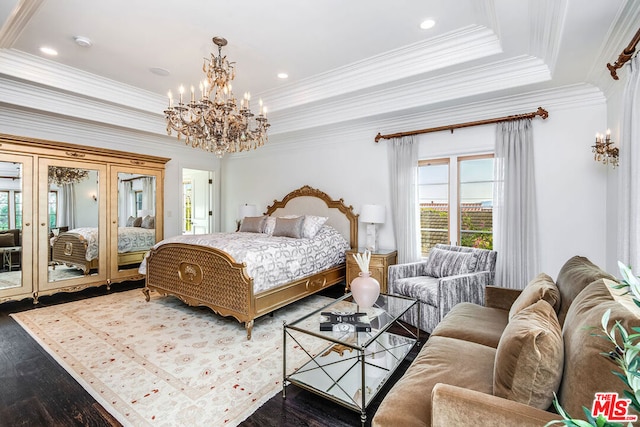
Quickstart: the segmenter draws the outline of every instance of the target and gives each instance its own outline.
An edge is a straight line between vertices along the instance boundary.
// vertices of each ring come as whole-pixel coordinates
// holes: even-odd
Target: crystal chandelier
[[[58,167],[50,166],[48,169],[48,179],[49,183],[53,183],[59,186],[66,184],[78,183],[88,177],[89,173],[87,170],[74,168]]]
[[[619,149],[613,146],[613,143],[610,138],[610,130],[607,130],[606,137],[605,135],[603,140],[603,134],[596,134],[596,140],[595,145],[592,146],[592,151],[594,154],[594,160],[601,162],[605,164],[611,164],[614,168],[618,166],[619,162]]]
[[[190,101],[186,104],[183,100],[184,87],[180,86],[178,103],[175,107],[171,92],[169,92],[169,107],[164,111],[167,122],[167,132],[170,136],[174,130],[179,141],[184,136],[186,144],[215,153],[218,158],[222,158],[225,153],[242,152],[262,146],[267,140],[267,128],[271,125],[267,123],[266,110],[261,101],[257,117],[250,111],[250,94],[245,93],[240,106],[233,95],[231,83],[235,76],[234,63],[230,63],[221,52],[223,46],[227,45],[227,40],[221,37],[215,37],[211,40],[218,48],[218,55],[211,54],[211,59],[206,59],[202,68],[207,77],[199,84],[200,100],[196,100],[195,87],[191,87]]]

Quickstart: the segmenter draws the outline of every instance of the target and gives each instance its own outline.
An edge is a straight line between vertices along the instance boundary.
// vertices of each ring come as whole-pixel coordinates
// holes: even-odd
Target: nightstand
[[[371,276],[380,282],[380,293],[387,293],[387,286],[388,266],[397,263],[397,250],[392,250],[379,249],[376,251],[371,253],[370,266],[369,264]],[[360,269],[356,261],[352,255],[356,253],[363,253],[365,248],[360,248],[357,250],[350,250],[346,251],[346,290],[348,291],[351,281],[358,276]]]

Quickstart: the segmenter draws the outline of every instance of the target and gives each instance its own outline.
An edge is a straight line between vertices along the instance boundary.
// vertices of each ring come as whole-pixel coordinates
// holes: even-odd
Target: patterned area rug
[[[321,296],[312,296],[255,321],[252,339],[247,341],[244,326],[234,319],[218,316],[208,309],[189,307],[174,297],[161,297],[154,293],[150,302],[146,302],[140,290],[136,289],[79,301],[12,314],[13,318],[77,380],[99,402],[124,425],[153,426],[237,425],[270,398],[282,390],[282,369],[283,321],[291,321],[314,309],[324,306],[331,300]],[[291,360],[301,364],[307,359],[305,353],[293,345],[287,351],[288,367]]]

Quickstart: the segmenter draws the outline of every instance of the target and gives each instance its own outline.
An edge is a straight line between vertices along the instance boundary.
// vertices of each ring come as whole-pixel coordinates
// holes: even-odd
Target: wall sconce
[[[360,222],[367,223],[366,234],[366,249],[368,249],[372,252],[375,252],[378,248],[378,238],[376,228],[376,224],[382,224],[385,222],[386,210],[384,206],[380,205],[362,205],[360,213]]]
[[[618,166],[619,162],[619,149],[613,146],[614,142],[611,141],[610,134],[610,130],[608,129],[605,136],[597,132],[595,145],[592,146],[592,151],[594,154],[594,160],[605,164],[611,164],[614,168]]]
[[[242,220],[246,217],[252,217],[257,216],[258,213],[257,206],[253,204],[244,204],[239,206],[238,213],[239,218],[236,222],[237,227],[236,231],[239,231]]]
[[[92,195],[91,193],[91,196],[95,203],[96,201],[97,203],[98,198],[97,200],[97,196],[94,192]]]

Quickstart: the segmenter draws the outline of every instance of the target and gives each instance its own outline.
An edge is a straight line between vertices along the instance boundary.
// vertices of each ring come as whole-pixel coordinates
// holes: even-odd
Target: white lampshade
[[[241,219],[247,217],[252,217],[257,216],[257,209],[256,205],[252,204],[244,204],[239,206],[239,218]]]
[[[386,216],[386,211],[385,206],[382,205],[366,204],[362,205],[360,213],[360,221],[364,223],[372,223],[381,224],[385,222]]]

